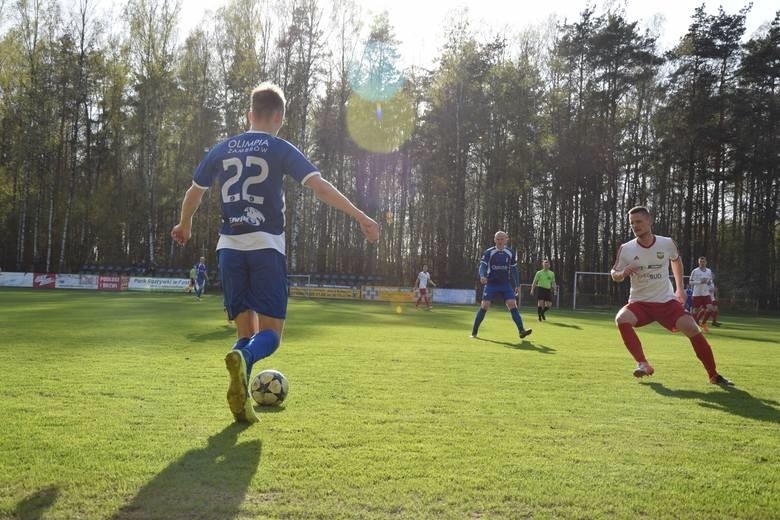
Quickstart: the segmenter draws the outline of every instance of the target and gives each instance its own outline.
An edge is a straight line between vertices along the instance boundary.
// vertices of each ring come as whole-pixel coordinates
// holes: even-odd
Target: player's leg
[[[472,330],[471,336],[472,338],[476,337],[480,326],[489,308],[490,308],[492,295],[486,286],[483,293],[483,299],[480,306],[476,314],[475,319]]]
[[[430,310],[432,307],[432,306],[429,293],[426,290],[425,297],[425,301],[428,309]]]
[[[712,317],[711,324],[716,327],[720,327],[721,326],[720,322],[717,321],[719,313],[719,309],[717,304],[714,303],[712,306]]]
[[[545,300],[543,305],[543,309],[542,316],[543,320],[546,320],[546,312],[550,310],[552,303],[550,300]]]
[[[543,318],[543,312],[544,300],[540,299],[538,300],[537,301],[537,307],[538,321],[542,322]]]
[[[524,328],[521,316],[517,307],[517,303],[515,299],[513,293],[511,299],[505,299],[505,304],[510,313],[513,320],[517,327],[520,338],[522,339],[526,337],[532,333],[532,329],[524,329]]]
[[[696,355],[706,370],[711,383],[728,386],[732,386],[733,383],[718,373],[716,367],[715,359],[711,347],[694,320],[689,314],[683,314],[676,319],[675,326],[678,330],[682,331],[689,339]]]
[[[642,314],[641,307],[635,306],[633,310],[626,304],[616,315],[615,322],[625,346],[629,352],[638,364],[633,373],[634,376],[639,378],[652,375],[655,371],[646,358],[640,341],[634,329],[640,324],[640,317],[645,321],[650,319],[643,315],[638,317],[637,313]]]
[[[423,291],[418,289],[418,297],[415,304],[415,309],[419,309],[419,305],[422,300],[424,295],[423,292]]]
[[[245,256],[247,252],[223,249],[218,251],[220,262],[220,272],[224,294],[224,305],[229,317],[236,321],[238,339],[231,350],[225,355],[225,362],[229,380],[227,399],[231,413],[236,421],[253,423],[258,420],[251,403],[248,390],[248,382],[249,368],[244,352],[255,326],[256,320],[255,311],[246,307],[246,298],[249,286],[249,272]]]
[[[268,249],[249,252],[247,256],[250,260],[250,288],[246,297],[246,305],[258,313],[258,331],[251,338],[244,350],[249,371],[255,363],[273,354],[279,346],[286,316],[287,300],[286,263],[284,255],[274,250]]]

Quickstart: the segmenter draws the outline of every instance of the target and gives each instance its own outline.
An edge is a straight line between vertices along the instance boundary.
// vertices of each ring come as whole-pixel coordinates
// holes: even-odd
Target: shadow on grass
[[[285,407],[283,405],[277,406],[271,406],[253,405],[256,413],[261,414],[270,414],[281,413],[285,411]]]
[[[44,513],[54,504],[59,494],[59,488],[55,486],[50,486],[40,490],[33,494],[26,497],[17,504],[14,517],[23,520],[38,520],[42,518]]]
[[[551,354],[557,351],[550,347],[543,345],[536,344],[526,340],[523,340],[519,343],[515,343],[492,340],[480,337],[476,337],[475,340],[492,343],[505,346],[505,347],[517,350],[533,351],[545,354]]]
[[[725,331],[722,329],[718,329],[710,328],[710,335],[715,330],[717,330],[716,334],[712,337],[723,339],[728,339],[733,338],[742,341],[748,341],[766,343],[777,343],[776,339],[765,338],[754,336],[747,335],[743,334],[736,334]]]
[[[222,339],[226,340],[226,343],[235,342],[236,333],[235,330],[235,326],[226,323],[223,327],[209,332],[201,333],[192,333],[185,335],[189,341],[196,342],[214,340]]]
[[[571,328],[575,329],[582,330],[582,327],[578,325],[574,324],[561,323],[555,322],[549,322],[549,325],[552,325],[558,327],[567,328]],[[547,323],[546,320],[545,323]]]
[[[113,516],[114,520],[135,519],[234,518],[238,516],[249,485],[258,468],[261,452],[261,441],[255,440],[236,445],[238,435],[249,425],[234,423],[208,439],[207,447],[191,450],[171,464],[144,486],[128,504],[120,508]]]
[[[776,407],[778,403],[772,400],[757,398],[745,391],[734,387],[723,387],[721,391],[704,392],[685,390],[672,390],[655,381],[641,384],[648,386],[659,395],[682,399],[692,399],[700,401],[701,406],[756,420],[765,421],[773,423],[780,423],[780,412]]]

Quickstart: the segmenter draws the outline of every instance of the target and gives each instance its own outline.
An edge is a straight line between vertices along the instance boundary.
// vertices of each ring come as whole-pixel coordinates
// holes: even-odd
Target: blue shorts
[[[245,310],[252,310],[263,315],[280,319],[286,319],[287,296],[286,257],[274,249],[243,251],[228,249],[219,249],[218,254],[220,275],[223,287],[225,308],[231,320]]]
[[[500,296],[502,297],[502,301],[513,300],[515,299],[515,294],[514,290],[509,283],[495,284],[488,283],[484,287],[482,298],[482,301],[492,301],[495,297]]]

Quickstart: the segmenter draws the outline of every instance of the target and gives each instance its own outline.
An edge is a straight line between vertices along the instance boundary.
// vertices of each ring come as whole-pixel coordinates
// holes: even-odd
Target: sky
[[[596,13],[601,13],[603,5],[624,6],[627,20],[638,21],[640,28],[650,27],[661,20],[659,45],[663,51],[672,48],[686,32],[695,8],[705,2],[707,13],[716,13],[720,4],[728,14],[736,14],[749,0],[596,0],[484,0],[480,2],[457,0],[356,0],[364,14],[363,19],[367,21],[383,11],[387,11],[398,40],[403,62],[407,65],[431,66],[442,44],[446,22],[457,9],[467,8],[470,25],[478,35],[500,32],[507,34],[519,34],[526,26],[543,25],[553,16],[572,22],[578,20],[580,12],[588,5],[596,5]],[[226,4],[228,0],[183,0],[180,33],[185,35],[200,22],[208,9],[213,10]],[[751,36],[762,24],[771,22],[780,4],[773,0],[753,0],[753,6],[746,19],[746,38]]]

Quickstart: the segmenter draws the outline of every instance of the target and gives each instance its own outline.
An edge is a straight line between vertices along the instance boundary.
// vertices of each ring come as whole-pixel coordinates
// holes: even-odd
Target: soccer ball
[[[289,384],[286,378],[281,372],[271,369],[267,369],[256,375],[251,384],[250,390],[252,398],[260,405],[267,406],[273,406],[281,404],[285,399],[289,390]]]

